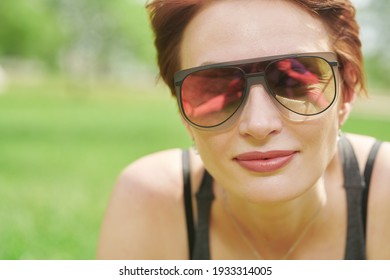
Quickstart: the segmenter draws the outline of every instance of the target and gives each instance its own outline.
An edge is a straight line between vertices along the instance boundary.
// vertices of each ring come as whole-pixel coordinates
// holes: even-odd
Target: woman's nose
[[[239,120],[239,133],[244,136],[253,138],[259,140],[265,139],[270,135],[278,134],[282,129],[283,124],[282,121],[282,117],[272,101],[269,95],[262,84],[252,85],[249,91],[247,99]]]

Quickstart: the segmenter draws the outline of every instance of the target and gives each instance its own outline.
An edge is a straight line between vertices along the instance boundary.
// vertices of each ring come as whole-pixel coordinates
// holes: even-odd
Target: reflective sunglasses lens
[[[326,110],[334,101],[336,93],[336,89],[335,78],[331,67],[328,62],[321,58],[317,57],[301,57],[299,58],[289,58],[273,62],[266,69],[265,77],[268,88],[276,100],[282,105],[293,112],[303,115],[313,115],[318,114]]]
[[[204,127],[210,127],[218,125],[229,119],[238,109],[243,101],[245,86],[245,79],[244,74],[239,68],[214,68],[212,69],[202,70],[189,74],[183,81],[181,89],[181,103],[185,117],[194,124]]]

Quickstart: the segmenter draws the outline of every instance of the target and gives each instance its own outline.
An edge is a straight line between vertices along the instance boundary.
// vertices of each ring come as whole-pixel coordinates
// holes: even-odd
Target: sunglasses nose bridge
[[[252,86],[257,85],[263,85],[264,89],[268,91],[268,90],[265,78],[264,73],[255,73],[251,74],[248,74],[246,78],[247,78],[247,87],[246,91],[248,91],[249,92]]]

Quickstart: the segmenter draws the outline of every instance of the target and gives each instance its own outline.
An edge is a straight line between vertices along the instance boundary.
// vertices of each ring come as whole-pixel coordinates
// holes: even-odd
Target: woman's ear
[[[344,124],[348,117],[351,111],[353,103],[349,102],[346,102],[343,100],[339,109],[339,113],[338,111],[339,117],[338,115],[339,121],[339,127],[341,128]]]
[[[342,98],[341,103],[339,107],[339,125],[340,127],[344,124],[348,117],[352,108],[352,106],[356,99],[356,93],[355,89],[357,81],[357,77],[356,73],[351,65],[352,64],[346,64],[344,67],[342,75],[343,75],[342,80],[341,90],[342,94]]]

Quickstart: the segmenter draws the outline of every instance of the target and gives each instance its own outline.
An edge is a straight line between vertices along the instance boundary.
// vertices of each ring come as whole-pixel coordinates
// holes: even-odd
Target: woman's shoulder
[[[388,194],[387,198],[390,198],[390,143],[385,141],[381,141],[382,142],[377,151],[377,154],[373,162],[373,167],[372,171],[371,184],[370,184],[374,189],[382,194]],[[348,134],[347,136],[350,140],[354,148],[361,172],[363,173],[366,166],[368,157],[375,142],[380,140],[378,140],[372,137],[352,134]],[[389,206],[390,209],[390,203]]]
[[[184,224],[180,221],[184,221],[182,212],[179,207],[181,198],[180,181],[180,150],[170,150],[151,154],[138,159],[125,168],[119,177],[112,193],[110,201],[106,211],[101,231],[97,256],[100,259],[171,259],[180,258],[181,252],[174,245],[174,241],[184,244],[182,228],[184,229]]]
[[[182,156],[184,152],[189,152],[189,166],[193,179],[195,179],[203,167],[201,160],[191,149],[187,150],[177,149],[171,149],[157,152],[142,157],[130,164],[123,170],[118,179],[118,185],[124,188],[136,188],[138,192],[149,194],[153,193],[162,197],[173,199],[181,199],[183,191],[183,160]]]
[[[390,234],[390,172],[390,142],[383,142],[379,149],[376,157],[374,163],[370,185],[368,208],[367,231],[367,254],[368,258],[377,259],[390,259],[390,245],[388,237]],[[357,135],[349,135],[350,140],[354,146],[358,159],[362,166],[365,166],[368,155],[376,139],[369,137]]]
[[[135,188],[137,192],[156,193],[164,194],[166,196],[171,195],[174,197],[181,193],[179,188],[178,188],[181,182],[181,172],[182,164],[181,157],[182,151],[179,149],[174,149],[170,150],[165,150],[146,155],[136,160],[127,166],[121,173],[116,184],[122,188],[128,188],[132,189]]]
[[[390,161],[390,143],[385,141],[381,141],[373,137],[364,135],[352,134],[347,133],[346,136],[352,144],[359,164],[360,169],[363,171],[365,167],[367,160],[369,154],[372,148],[376,141],[382,142],[375,160],[375,164],[379,166],[385,167],[389,167]]]
[[[177,259],[186,258],[187,252],[183,198],[182,153],[181,149],[174,149],[154,153],[140,158],[126,167],[120,175],[114,188],[105,216],[102,227],[98,253],[98,258],[109,259]]]

